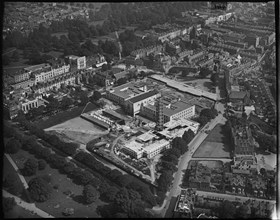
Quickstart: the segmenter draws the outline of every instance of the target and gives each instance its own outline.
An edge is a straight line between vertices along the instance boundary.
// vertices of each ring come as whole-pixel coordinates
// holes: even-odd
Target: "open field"
[[[35,203],[37,207],[56,217],[64,217],[62,213],[65,208],[74,208],[74,214],[70,217],[89,217],[94,218],[99,217],[95,211],[98,205],[106,204],[98,199],[95,203],[88,205],[83,204],[82,193],[84,187],[77,185],[70,179],[64,174],[60,174],[58,170],[54,169],[47,165],[44,171],[37,171],[36,176],[45,175],[49,175],[51,178],[51,185],[53,186],[57,184],[59,186],[57,190],[53,189],[51,197],[48,201],[41,203]],[[17,164],[21,167],[24,162],[27,158],[36,158],[32,155],[25,151],[21,150],[16,154],[12,156]],[[66,191],[69,190],[74,194],[70,197],[62,193]],[[26,180],[28,181],[35,176],[27,177]]]
[[[193,158],[230,158],[230,145],[231,147],[230,139],[227,134],[225,134],[223,129],[223,125],[219,124],[214,127],[214,128],[194,153]]]
[[[54,126],[47,129],[45,130],[50,132],[54,131],[62,135],[62,137],[65,136],[70,140],[84,144],[86,144],[90,141],[103,135],[108,133],[109,132],[104,129],[100,127],[79,117],[77,117],[62,123]]]
[[[34,122],[34,123],[37,127],[41,129],[45,129],[53,126],[59,124],[76,117],[80,116],[85,106],[78,106],[80,107],[76,107],[68,111],[64,111],[52,116],[45,120],[44,119],[44,118],[39,120],[39,121]],[[98,107],[91,103],[87,107],[84,111],[85,112],[87,112],[93,110],[97,108]]]

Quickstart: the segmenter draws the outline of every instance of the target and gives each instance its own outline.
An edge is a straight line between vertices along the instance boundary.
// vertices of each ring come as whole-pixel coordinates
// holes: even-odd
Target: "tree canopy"
[[[14,138],[10,140],[6,143],[5,147],[5,151],[10,154],[14,154],[18,152],[21,148],[22,147],[21,143],[16,139]]]
[[[50,198],[52,191],[52,189],[50,185],[41,177],[36,177],[32,179],[31,179],[28,184],[29,187],[28,190],[31,196],[31,198],[38,202],[42,202],[46,201]]]
[[[88,204],[90,204],[96,201],[99,197],[99,193],[96,189],[96,188],[89,184],[85,186],[83,190],[83,194],[85,202]]]

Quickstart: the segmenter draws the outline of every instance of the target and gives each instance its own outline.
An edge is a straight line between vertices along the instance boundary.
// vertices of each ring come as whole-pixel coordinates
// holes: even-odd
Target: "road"
[[[28,185],[24,177],[20,172],[19,168],[18,167],[11,157],[9,156],[11,155],[5,154],[6,157],[14,168],[16,172],[24,186],[25,189],[28,189]]]
[[[8,198],[14,198],[17,205],[22,207],[23,208],[31,212],[33,212],[37,214],[39,216],[43,218],[54,218],[53,216],[36,207],[37,206],[33,203],[27,203],[18,197],[11,194],[5,190],[2,189],[2,193],[3,197]]]
[[[172,187],[167,196],[161,208],[155,207],[153,210],[154,213],[159,214],[163,217],[166,215],[166,211],[168,210],[170,202],[173,197],[177,197],[180,193],[181,192],[181,188],[180,186],[181,184],[184,171],[187,167],[189,162],[192,158],[192,155],[208,135],[204,131],[207,129],[211,130],[219,123],[224,124],[226,120],[222,115],[223,114],[218,114],[218,116],[207,124],[200,130],[194,138],[189,144],[189,150],[182,156],[178,165],[178,170],[175,174],[173,183]]]

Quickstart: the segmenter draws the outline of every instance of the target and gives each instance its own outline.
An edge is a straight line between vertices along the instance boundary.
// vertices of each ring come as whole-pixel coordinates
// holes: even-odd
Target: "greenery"
[[[5,148],[5,152],[9,154],[14,154],[18,152],[21,148],[22,147],[20,142],[16,139],[14,138],[10,140],[6,143]]]
[[[24,167],[22,171],[23,175],[28,176],[30,176],[35,175],[38,167],[38,161],[34,159],[30,158],[24,163]]]
[[[12,174],[10,173],[6,175],[3,182],[3,187],[9,192],[14,195],[18,196],[22,193],[23,189],[23,185],[18,181],[16,176],[14,175],[18,175],[14,173]]]
[[[50,198],[52,191],[52,189],[48,183],[41,177],[36,177],[32,179],[31,179],[28,184],[29,187],[28,190],[31,196],[31,198],[38,202],[42,202],[46,201]]]
[[[220,219],[221,218],[234,218],[234,217],[236,213],[236,209],[235,205],[231,202],[227,200],[223,202],[218,209]]]
[[[99,193],[93,186],[89,184],[90,185],[86,185],[83,190],[83,195],[84,199],[87,204],[90,204],[96,201],[99,197]]]
[[[16,204],[15,199],[13,198],[9,198],[3,197],[3,201],[2,199],[3,205],[3,209],[4,213],[8,212],[13,209],[13,208]]]

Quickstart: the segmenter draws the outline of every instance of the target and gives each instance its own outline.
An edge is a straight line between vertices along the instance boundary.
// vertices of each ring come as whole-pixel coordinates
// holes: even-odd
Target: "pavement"
[[[6,157],[9,161],[15,170],[20,179],[23,184],[25,189],[28,189],[28,185],[24,177],[20,172],[19,168],[18,167],[11,157],[10,156],[9,154],[5,154]]]
[[[37,206],[33,203],[28,203],[24,201],[20,198],[11,194],[5,190],[2,189],[2,193],[3,197],[8,198],[14,198],[17,205],[20,206],[28,211],[32,212],[43,218],[53,218],[55,217],[36,207]]]

